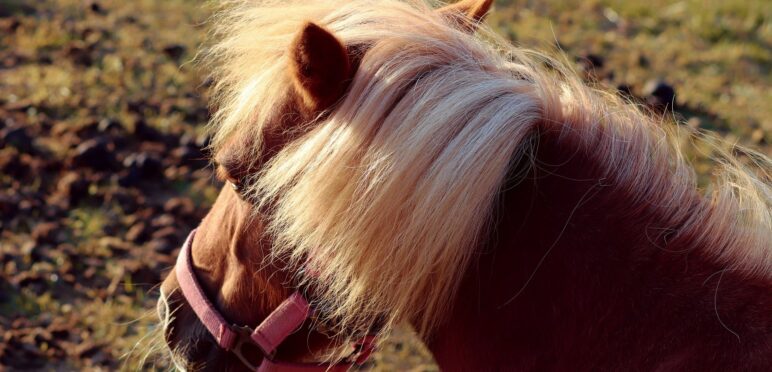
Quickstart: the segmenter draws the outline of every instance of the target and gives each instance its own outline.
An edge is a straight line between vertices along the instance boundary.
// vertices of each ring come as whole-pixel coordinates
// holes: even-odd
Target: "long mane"
[[[262,125],[281,113],[290,83],[286,75],[288,45],[304,21],[311,20],[331,29],[352,51],[365,50],[347,96],[327,114],[308,126],[310,130],[275,156],[253,182],[255,197],[271,212],[267,227],[273,239],[273,258],[285,260],[299,268],[313,266],[317,285],[320,304],[343,330],[362,330],[378,320],[389,326],[408,319],[422,332],[428,332],[447,311],[463,274],[491,221],[492,212],[512,164],[532,154],[537,133],[553,132],[582,156],[591,157],[607,186],[603,192],[620,194],[638,207],[625,212],[632,216],[644,216],[670,228],[668,249],[699,247],[720,261],[751,274],[772,277],[772,189],[770,185],[771,160],[757,153],[753,157],[760,171],[749,171],[736,157],[716,147],[721,167],[705,196],[698,194],[695,173],[685,160],[670,124],[611,94],[587,86],[560,60],[511,46],[484,28],[477,36],[467,35],[420,0],[407,3],[394,0],[233,1],[215,20],[215,44],[205,53],[216,82],[212,128],[215,150],[233,135],[253,137],[245,153],[259,154]]]

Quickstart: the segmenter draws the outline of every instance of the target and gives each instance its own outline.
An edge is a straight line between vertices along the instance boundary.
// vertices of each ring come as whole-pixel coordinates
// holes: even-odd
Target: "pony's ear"
[[[479,24],[482,23],[485,17],[490,10],[494,0],[461,0],[456,3],[440,8],[437,11],[446,16],[454,18],[463,29],[471,33],[475,32]]]
[[[346,47],[330,32],[312,22],[307,22],[292,43],[290,53],[290,73],[301,102],[307,110],[315,113],[327,109],[342,97],[353,75],[353,71]]]

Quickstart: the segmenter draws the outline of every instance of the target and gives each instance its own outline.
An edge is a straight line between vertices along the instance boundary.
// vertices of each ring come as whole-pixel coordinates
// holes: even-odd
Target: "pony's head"
[[[206,218],[201,222],[192,245],[192,260],[196,275],[208,297],[230,323],[257,325],[296,287],[312,288],[313,301],[327,330],[323,336],[312,323],[292,337],[276,358],[294,360],[339,357],[338,341],[372,328],[376,322],[383,331],[398,321],[409,320],[427,330],[447,306],[470,249],[485,220],[484,215],[507,168],[513,149],[499,146],[491,138],[501,135],[524,136],[519,131],[494,128],[489,123],[531,121],[536,115],[526,80],[499,81],[502,75],[512,75],[506,60],[472,35],[493,1],[467,0],[434,11],[422,2],[406,3],[389,0],[379,2],[347,1],[236,2],[214,20],[217,43],[204,54],[214,76],[213,152],[218,176],[227,183]],[[180,293],[178,279],[172,271],[163,283],[159,308],[166,339],[179,367],[242,365],[234,356],[220,350]],[[471,159],[461,149],[476,154]]]

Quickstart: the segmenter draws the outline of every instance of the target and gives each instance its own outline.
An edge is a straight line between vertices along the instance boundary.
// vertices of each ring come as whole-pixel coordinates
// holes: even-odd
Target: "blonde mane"
[[[604,192],[626,194],[632,203],[657,216],[662,224],[679,228],[668,240],[700,246],[720,261],[754,275],[772,277],[770,160],[760,155],[754,157],[762,172],[749,172],[735,157],[723,152],[722,170],[707,198],[697,194],[694,170],[684,161],[667,124],[614,96],[588,87],[562,62],[506,44],[485,28],[482,37],[467,34],[419,0],[407,3],[394,0],[295,1],[231,2],[215,22],[216,43],[204,54],[215,76],[215,114],[212,124],[215,150],[233,136],[249,136],[254,139],[244,154],[259,154],[262,126],[282,114],[290,82],[286,72],[288,45],[305,21],[314,21],[328,29],[353,50],[365,51],[347,96],[328,113],[307,126],[311,129],[276,155],[254,179],[252,191],[262,207],[271,210],[267,228],[273,239],[273,258],[285,260],[299,268],[313,264],[318,284],[320,304],[343,330],[363,330],[377,320],[385,322],[386,330],[396,322],[410,320],[421,332],[429,332],[446,312],[467,266],[484,233],[511,164],[530,154],[537,132],[554,131],[578,151],[592,158],[609,186]]]

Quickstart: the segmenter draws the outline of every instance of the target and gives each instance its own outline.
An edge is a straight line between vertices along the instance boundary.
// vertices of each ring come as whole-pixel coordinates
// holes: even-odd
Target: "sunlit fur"
[[[319,300],[342,329],[363,329],[380,316],[386,316],[386,331],[397,321],[409,320],[424,333],[441,320],[465,270],[489,225],[498,195],[511,165],[533,150],[537,132],[559,131],[566,146],[574,147],[577,155],[589,157],[605,178],[604,191],[631,199],[639,208],[626,211],[631,221],[666,226],[669,250],[703,249],[718,261],[751,275],[772,276],[772,265],[772,190],[770,186],[771,161],[758,153],[752,156],[760,171],[750,172],[733,156],[718,149],[721,167],[705,197],[696,192],[695,172],[684,160],[669,124],[612,95],[584,85],[565,62],[506,44],[485,28],[475,36],[462,31],[422,2],[356,0],[230,2],[215,23],[215,44],[202,56],[214,73],[216,114],[212,124],[215,151],[233,136],[251,136],[253,147],[243,148],[246,156],[260,153],[261,128],[283,112],[290,83],[286,70],[288,45],[305,21],[314,21],[332,31],[345,45],[366,51],[346,97],[327,114],[309,125],[310,131],[284,148],[254,178],[252,193],[270,215],[269,232],[274,239],[273,258],[285,260],[299,268],[311,265],[318,272]]]

